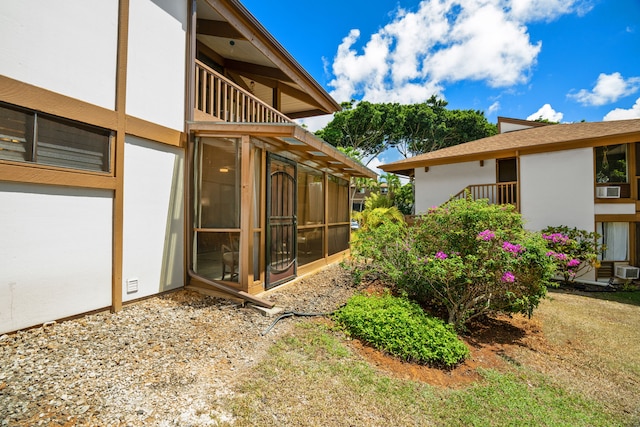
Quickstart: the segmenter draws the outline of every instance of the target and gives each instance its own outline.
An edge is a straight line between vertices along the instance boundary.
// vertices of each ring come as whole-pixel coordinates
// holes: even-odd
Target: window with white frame
[[[0,103],[0,160],[23,162],[29,162],[60,167],[85,170],[106,172],[110,171],[110,146],[112,135],[111,131],[93,126],[2,103]]]

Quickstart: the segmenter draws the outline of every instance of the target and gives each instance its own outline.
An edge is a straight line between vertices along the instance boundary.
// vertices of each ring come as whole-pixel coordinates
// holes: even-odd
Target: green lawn
[[[233,426],[524,426],[613,426],[630,425],[632,421],[619,414],[612,413],[600,403],[579,394],[569,392],[549,378],[525,367],[513,365],[504,373],[482,369],[482,381],[462,389],[454,390],[434,387],[426,384],[390,377],[378,371],[352,352],[344,342],[344,336],[317,322],[302,322],[295,327],[293,333],[276,341],[270,350],[270,354],[254,369],[242,377],[228,408],[235,418]]]

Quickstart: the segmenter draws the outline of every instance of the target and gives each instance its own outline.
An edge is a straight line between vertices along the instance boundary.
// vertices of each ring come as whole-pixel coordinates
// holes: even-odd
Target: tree
[[[366,101],[359,102],[354,109],[354,100],[348,103],[342,103],[343,110],[335,114],[333,119],[324,129],[318,130],[315,134],[335,147],[351,148],[356,151],[361,158],[368,157],[372,159],[386,149],[386,135],[388,131],[388,127],[385,122],[387,118],[387,111],[386,104],[373,104]]]
[[[483,112],[475,110],[448,110],[446,101],[433,96],[423,103],[415,104],[381,103],[375,104],[365,101],[355,104],[355,101],[343,104],[343,110],[335,114],[334,119],[315,134],[336,147],[351,147],[363,157],[373,158],[390,148],[395,148],[405,157],[427,152],[496,134],[498,127],[488,122]]]

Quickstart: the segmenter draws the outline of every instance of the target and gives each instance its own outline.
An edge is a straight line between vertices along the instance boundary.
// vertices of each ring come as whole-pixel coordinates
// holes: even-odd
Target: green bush
[[[395,284],[399,290],[418,302],[446,314],[446,320],[460,330],[472,319],[481,315],[499,312],[519,312],[530,316],[544,295],[556,268],[556,258],[548,255],[547,241],[538,233],[530,233],[523,229],[521,215],[511,206],[491,205],[485,200],[458,199],[431,210],[412,226],[385,223],[375,229],[363,230],[352,244],[352,252],[356,260],[365,265],[368,270]]]
[[[470,352],[463,342],[458,339],[452,327],[437,319],[428,317],[418,305],[405,298],[398,298],[388,294],[379,296],[354,295],[345,305],[333,315],[335,320],[345,328],[351,335],[364,341],[376,348],[407,361],[441,366],[452,367],[464,360]]]

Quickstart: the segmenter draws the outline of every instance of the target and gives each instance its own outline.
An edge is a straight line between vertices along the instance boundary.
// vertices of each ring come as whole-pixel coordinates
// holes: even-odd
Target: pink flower
[[[576,259],[571,259],[567,264],[568,267],[575,267],[581,264],[580,260]]]
[[[438,259],[444,260],[444,259],[448,258],[448,255],[445,253],[441,251],[438,251],[435,256]]]
[[[513,253],[515,255],[519,254],[520,252],[524,251],[524,250],[521,245],[517,244],[513,244],[509,242],[505,241],[502,246],[503,250]]]
[[[569,239],[568,236],[564,235],[561,233],[555,233],[551,234],[542,234],[542,237],[546,240],[550,241],[554,243],[564,244],[568,243]]]
[[[512,283],[515,281],[515,277],[513,273],[508,271],[506,271],[502,276],[501,281],[507,283]]]
[[[477,238],[486,241],[488,241],[494,238],[495,237],[495,233],[488,229],[486,229],[478,234]]]

